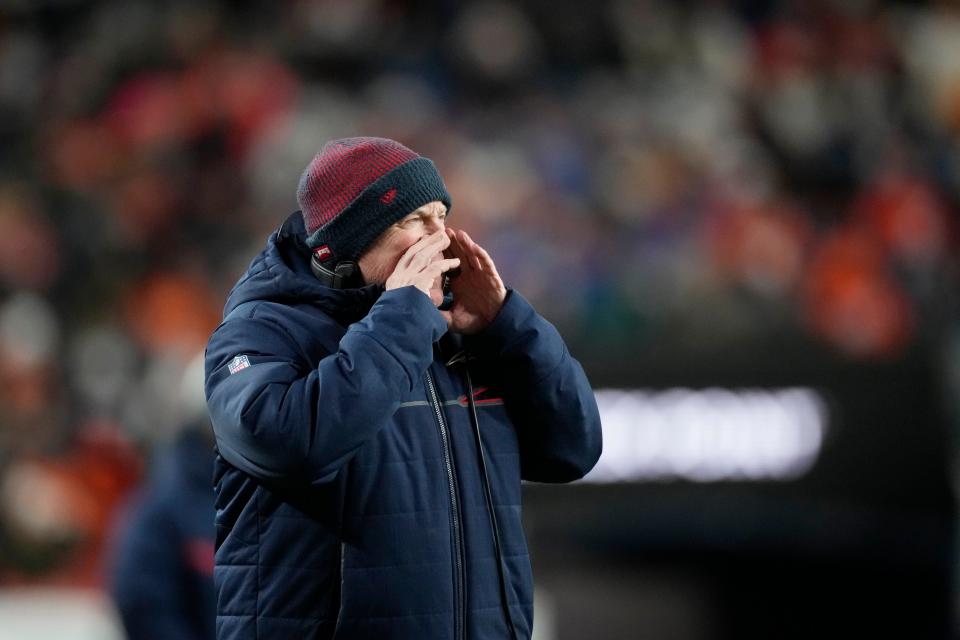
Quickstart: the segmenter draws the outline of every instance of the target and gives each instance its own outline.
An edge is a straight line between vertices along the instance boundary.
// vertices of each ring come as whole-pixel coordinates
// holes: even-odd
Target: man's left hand
[[[445,252],[448,256],[460,259],[460,274],[452,279],[450,287],[454,297],[454,303],[448,311],[441,311],[451,330],[463,334],[474,334],[487,327],[494,319],[503,305],[507,291],[492,259],[486,251],[472,240],[466,232],[447,228],[446,232],[451,241],[449,246]]]

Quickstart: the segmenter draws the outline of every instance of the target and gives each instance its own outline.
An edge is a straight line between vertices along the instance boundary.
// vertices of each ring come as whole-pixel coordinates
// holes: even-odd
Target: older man
[[[521,479],[564,483],[584,476],[601,452],[600,422],[589,382],[555,330],[516,292],[505,287],[490,256],[465,233],[445,227],[451,199],[433,163],[393,140],[356,137],[329,142],[305,169],[298,191],[300,208],[273,235],[229,296],[224,321],[209,341],[206,358],[206,394],[216,437],[216,581],[219,640],[247,638],[529,638],[532,624],[532,577],[521,521]]]

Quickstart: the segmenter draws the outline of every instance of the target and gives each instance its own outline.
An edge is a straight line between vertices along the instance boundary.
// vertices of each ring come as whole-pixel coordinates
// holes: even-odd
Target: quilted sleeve
[[[446,331],[446,323],[427,297],[410,286],[385,292],[364,319],[350,326],[338,345],[339,349],[315,363],[304,363],[295,334],[282,324],[282,318],[258,317],[256,312],[224,322],[209,340],[206,355],[206,395],[219,453],[230,463],[257,478],[287,482],[323,483],[332,480],[358,449],[383,427],[399,406],[401,396],[417,385],[432,360],[432,343]]]
[[[504,380],[505,401],[520,442],[522,477],[527,480],[545,482],[565,482],[581,478],[594,466],[602,451],[602,437],[599,413],[591,386],[579,362],[573,358],[554,326],[536,312],[520,294],[512,289],[494,322],[478,335],[465,338],[467,348],[482,359],[494,362],[496,371]]]

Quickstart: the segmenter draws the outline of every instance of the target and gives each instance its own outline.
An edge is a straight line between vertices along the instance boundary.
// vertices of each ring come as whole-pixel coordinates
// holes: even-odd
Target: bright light
[[[826,406],[822,397],[813,389],[795,388],[776,390],[735,390],[712,388],[703,390],[675,389],[656,391],[597,390],[596,395],[603,426],[604,451],[597,465],[585,478],[585,482],[609,482],[682,479],[700,482],[731,480],[790,480],[800,477],[812,467],[818,456],[826,429]]]

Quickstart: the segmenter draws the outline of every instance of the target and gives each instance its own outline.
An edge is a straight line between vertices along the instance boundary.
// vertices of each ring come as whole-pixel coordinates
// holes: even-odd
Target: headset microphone
[[[437,308],[442,311],[447,311],[454,305],[454,296],[451,290],[451,280],[460,275],[461,271],[459,267],[458,267],[445,272],[442,277],[442,285],[443,299],[441,303]]]

